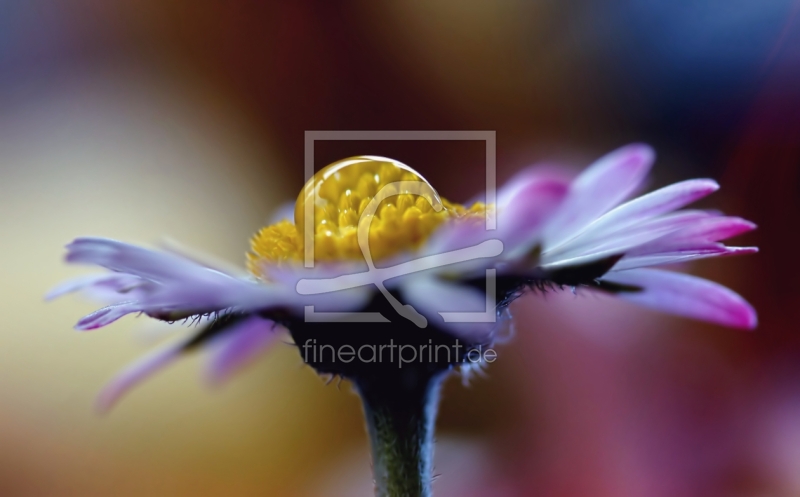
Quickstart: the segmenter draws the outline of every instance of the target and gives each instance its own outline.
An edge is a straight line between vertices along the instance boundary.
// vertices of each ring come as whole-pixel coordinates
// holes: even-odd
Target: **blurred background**
[[[154,334],[141,334],[144,319],[127,318],[106,329],[78,335],[70,326],[95,305],[70,297],[45,306],[41,295],[59,281],[87,271],[62,264],[63,245],[80,234],[151,243],[165,235],[242,264],[250,235],[267,222],[274,208],[295,198],[303,183],[303,142],[305,130],[496,130],[499,183],[527,164],[550,162],[581,168],[603,153],[635,140],[651,143],[660,154],[650,187],[693,177],[715,177],[724,188],[702,204],[756,221],[761,228],[737,242],[761,246],[760,255],[699,263],[690,270],[728,285],[750,300],[759,311],[761,326],[752,334],[667,317],[612,301],[569,295],[529,296],[515,303],[516,336],[484,377],[464,388],[456,378],[446,385],[439,425],[435,488],[441,496],[754,496],[800,497],[800,268],[796,256],[800,210],[800,5],[797,0],[590,0],[349,2],[345,7],[323,2],[244,2],[27,0],[0,2],[0,299],[4,320],[0,333],[0,496],[369,496],[371,489],[369,458],[358,400],[346,384],[325,386],[289,346],[280,346],[221,390],[197,382],[202,356],[182,361],[131,394],[106,417],[93,412],[94,395],[113,373],[152,345]],[[422,172],[446,198],[464,201],[482,188],[484,146],[477,142],[321,142],[316,147],[317,167],[354,154],[381,154],[401,160]]]

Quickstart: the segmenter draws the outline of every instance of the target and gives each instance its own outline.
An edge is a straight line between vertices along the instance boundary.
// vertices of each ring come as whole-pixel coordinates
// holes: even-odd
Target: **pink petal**
[[[118,401],[124,395],[134,387],[171,363],[180,356],[183,349],[184,343],[170,345],[154,351],[140,358],[115,376],[103,389],[97,399],[97,408],[102,413],[109,411]]]
[[[497,213],[497,230],[487,230],[484,220],[456,220],[440,228],[423,251],[427,254],[440,253],[473,246],[490,239],[498,239],[503,242],[505,255],[517,249],[522,250],[535,244],[539,237],[541,227],[558,208],[567,193],[568,185],[563,180],[535,176],[530,178],[526,184],[519,183],[514,185],[513,192],[500,191]]]
[[[526,249],[536,244],[539,238],[541,228],[544,224],[560,205],[568,191],[568,184],[559,181],[542,180],[531,183],[520,189],[510,200],[507,205],[500,208],[497,220],[497,238],[503,242],[507,253],[519,248]]]
[[[542,165],[535,165],[523,169],[510,178],[497,192],[496,199],[496,204],[500,209],[510,204],[513,199],[518,196],[519,192],[532,184],[544,182],[564,184],[568,186],[575,178],[571,175],[567,174],[567,169],[562,166]],[[485,197],[481,196],[476,201],[485,201]]]
[[[208,381],[213,384],[220,384],[225,382],[235,373],[270,348],[281,334],[279,329],[274,321],[258,317],[254,315],[226,330],[212,340],[207,347],[210,354],[207,370]]]
[[[736,217],[708,217],[691,223],[674,233],[654,240],[631,251],[629,255],[644,255],[713,246],[719,241],[756,229],[755,223]]]
[[[654,153],[650,147],[642,144],[634,144],[619,149],[603,157],[587,168],[571,185],[569,194],[556,215],[552,218],[545,229],[545,236],[548,249],[556,247],[580,233],[586,226],[631,195],[640,184],[648,172],[654,160]]]
[[[756,224],[750,221],[736,217],[727,217],[723,218],[709,219],[703,223],[699,223],[690,229],[681,230],[681,236],[692,237],[698,237],[702,236],[711,241],[721,241],[753,230],[757,228]]]
[[[602,280],[620,284],[642,287],[642,292],[623,292],[618,294],[619,297],[637,304],[665,312],[736,328],[753,329],[757,324],[757,316],[753,307],[739,295],[726,287],[705,279],[681,273],[652,269],[632,269],[632,270],[609,273]]]

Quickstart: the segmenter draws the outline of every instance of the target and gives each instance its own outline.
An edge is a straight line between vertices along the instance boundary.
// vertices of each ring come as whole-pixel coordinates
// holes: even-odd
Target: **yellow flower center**
[[[318,172],[306,183],[295,204],[294,223],[285,220],[261,229],[251,240],[251,251],[248,255],[248,267],[255,275],[262,275],[261,264],[302,263],[306,254],[304,240],[313,240],[313,256],[315,261],[364,260],[358,238],[360,230],[368,245],[369,253],[374,261],[417,248],[445,221],[453,219],[484,219],[486,208],[483,203],[476,203],[469,208],[441,199],[432,187],[420,174],[401,162],[382,157],[360,156],[342,160],[329,165]]]

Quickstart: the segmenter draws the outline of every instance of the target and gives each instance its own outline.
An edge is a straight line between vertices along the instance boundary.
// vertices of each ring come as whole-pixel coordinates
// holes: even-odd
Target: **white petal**
[[[655,255],[634,256],[630,257],[626,256],[615,265],[612,271],[622,271],[636,268],[674,264],[687,262],[705,258],[722,256],[750,254],[759,252],[757,247],[726,247],[719,244],[714,248],[710,248],[662,253]]]
[[[660,216],[656,218],[647,220],[627,229],[610,233],[603,237],[595,237],[586,241],[581,237],[563,245],[560,249],[543,253],[543,264],[557,264],[563,261],[584,256],[596,257],[591,254],[599,254],[614,255],[633,250],[654,240],[665,238],[700,220],[716,216],[716,214],[705,211],[686,210]]]
[[[51,300],[72,292],[81,291],[88,293],[91,297],[103,302],[115,303],[120,300],[132,300],[131,291],[146,281],[136,276],[122,273],[103,273],[85,276],[69,280],[58,285],[45,295],[45,300]]]
[[[300,308],[308,299],[298,294],[295,289],[278,284],[265,284],[230,276],[174,254],[149,249],[102,238],[80,238],[68,246],[67,261],[96,264],[109,269],[146,279],[152,282],[130,302],[130,308],[107,308],[85,318],[79,322],[79,329],[102,326],[121,316],[123,311],[157,313],[175,311],[201,314],[230,308],[243,311],[276,307]]]
[[[183,342],[176,344],[172,344],[153,351],[137,360],[115,376],[103,389],[97,399],[97,407],[99,411],[106,412],[112,408],[122,396],[146,379],[170,364],[180,356],[184,346]]]
[[[232,375],[268,350],[282,334],[280,329],[274,321],[253,315],[225,330],[211,340],[207,347],[209,354],[209,360],[207,368],[207,377],[209,382],[213,384],[220,384],[228,380]]]
[[[107,325],[119,319],[124,316],[129,314],[144,311],[140,304],[129,302],[122,302],[124,303],[115,304],[102,308],[80,319],[75,326],[75,329],[83,331],[99,328]]]
[[[488,302],[485,292],[480,290],[460,284],[447,282],[433,275],[421,275],[407,279],[403,284],[401,290],[403,300],[428,319],[428,326],[433,326],[446,331],[463,340],[468,344],[481,343],[488,343],[498,325],[494,302]],[[451,312],[468,313],[475,313],[471,316],[465,316],[464,322],[445,321],[442,314]]]
[[[172,253],[194,262],[202,266],[225,274],[233,277],[242,278],[251,276],[245,269],[215,256],[190,247],[171,238],[163,237],[159,245],[165,250]]]
[[[593,221],[630,196],[640,184],[648,172],[654,159],[654,152],[647,145],[635,144],[619,149],[601,158],[584,171],[572,184],[566,199],[557,213],[553,217],[545,228],[546,249],[555,248],[577,235]]]
[[[98,265],[117,272],[132,274],[156,282],[162,282],[172,279],[181,279],[189,275],[194,275],[200,269],[211,271],[187,259],[174,254],[152,250],[110,239],[90,237],[84,237],[75,240],[67,246],[66,261],[70,263],[81,263]]]
[[[716,182],[706,179],[695,179],[673,184],[637,198],[615,208],[595,221],[583,232],[570,243],[591,243],[591,239],[598,239],[610,233],[620,231],[654,217],[673,211],[691,203],[717,190],[719,186]]]

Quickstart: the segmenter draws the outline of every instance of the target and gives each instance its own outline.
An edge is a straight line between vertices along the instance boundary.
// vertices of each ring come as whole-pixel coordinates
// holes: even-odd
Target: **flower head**
[[[443,200],[428,182],[410,167],[398,161],[381,157],[363,156],[339,161],[324,168],[311,179],[300,193],[295,204],[293,221],[283,220],[262,229],[252,240],[252,252],[248,254],[249,269],[257,276],[262,277],[276,264],[299,263],[303,261],[305,240],[313,240],[315,260],[323,262],[350,261],[362,261],[364,256],[358,242],[358,227],[368,230],[369,251],[373,260],[382,260],[399,253],[417,250],[442,224],[460,219],[483,219],[485,211],[484,203],[476,203],[468,208]],[[376,201],[379,194],[386,200]]]
[[[700,179],[683,181],[630,200],[645,178],[655,155],[644,145],[630,145],[603,157],[574,179],[560,173],[533,168],[522,172],[497,192],[495,204],[458,205],[441,198],[432,186],[410,167],[390,159],[366,156],[343,160],[321,170],[304,186],[295,205],[293,221],[284,219],[257,232],[247,258],[248,276],[173,250],[153,250],[102,238],[79,238],[67,246],[66,262],[99,265],[110,272],[70,281],[51,291],[49,298],[78,290],[108,305],[78,321],[80,331],[102,327],[132,312],[167,321],[207,317],[208,323],[200,331],[141,360],[119,375],[101,395],[101,405],[107,408],[129,388],[189,350],[204,346],[211,354],[210,378],[219,382],[271,344],[280,328],[287,328],[296,341],[318,339],[341,344],[374,329],[376,319],[392,331],[390,338],[435,345],[458,339],[468,345],[492,343],[509,303],[528,290],[567,288],[605,293],[654,309],[737,328],[754,328],[757,316],[751,306],[733,291],[705,279],[655,267],[710,257],[756,252],[754,247],[727,247],[721,241],[754,228],[753,223],[707,210],[678,210],[718,189],[714,180]],[[318,370],[348,376],[363,372],[310,360]],[[436,366],[446,368],[463,361],[459,356]],[[486,219],[496,217],[496,229],[487,230]]]

